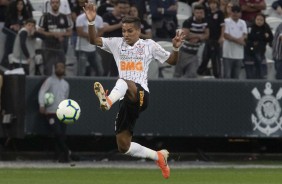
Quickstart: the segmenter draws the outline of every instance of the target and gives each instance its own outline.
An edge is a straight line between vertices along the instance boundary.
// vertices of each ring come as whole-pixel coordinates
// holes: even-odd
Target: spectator
[[[162,38],[173,38],[175,35],[175,30],[177,29],[177,25],[175,22],[175,18],[177,13],[177,9],[176,0],[153,0],[149,1],[150,9],[152,17],[152,21],[153,37]]]
[[[247,36],[247,28],[246,23],[244,20],[240,19],[241,15],[241,10],[240,6],[236,5],[233,5],[231,11],[232,11],[231,16],[230,18],[226,18],[225,21],[225,26],[224,37],[225,39],[223,45],[223,76],[224,78],[228,78],[239,79],[240,72],[242,64],[242,61],[244,57],[244,52],[245,40]]]
[[[106,37],[121,37],[122,35],[122,30],[121,28],[122,24],[121,22],[122,18],[129,14],[130,6],[129,2],[126,0],[120,0],[115,4],[114,9],[111,13],[107,13],[103,15],[104,26],[103,30],[104,32],[103,36]],[[99,50],[100,54],[102,58],[102,60],[104,71],[104,75],[108,76],[118,76],[118,72],[113,55],[100,49]]]
[[[253,21],[258,13],[261,13],[261,11],[266,9],[266,5],[265,0],[240,0],[240,5],[242,9],[242,14],[241,18],[246,21],[248,28],[253,22]]]
[[[68,0],[60,0],[60,3],[59,12],[66,15],[71,16],[71,11],[70,6]],[[47,13],[51,13],[52,11],[52,4],[51,0],[44,0],[44,6],[43,4],[44,9],[43,12]]]
[[[139,7],[138,8],[138,15],[141,20],[146,20],[147,18],[147,10],[146,5],[147,7],[146,3],[148,3],[148,0],[129,0],[131,6]]]
[[[46,13],[40,18],[39,27],[39,31],[49,38],[43,41],[43,57],[44,75],[51,75],[53,71],[53,67],[55,63],[60,62],[66,62],[66,57],[65,55],[67,51],[68,42],[66,41],[72,34],[72,27],[73,25],[71,19],[66,15],[59,12],[60,0],[51,0],[50,2],[52,7],[51,12]]]
[[[220,2],[219,9],[225,14],[226,11],[226,7],[229,1],[230,0],[220,0]]]
[[[73,15],[70,7],[69,0],[59,0],[60,4],[59,9],[59,13],[63,14],[68,16],[68,17],[71,21],[72,25],[73,25],[75,21],[74,17],[72,17]],[[52,13],[52,9],[51,0],[44,0],[44,13]],[[72,46],[75,46],[76,36],[75,32],[73,32],[72,33],[71,38],[71,42]],[[64,40],[65,49],[66,51],[68,50],[69,42],[69,37],[65,37]],[[76,26],[72,26],[73,30],[74,31],[75,27]],[[74,35],[72,34],[74,33]]]
[[[247,45],[245,51],[245,56],[249,56],[245,62],[246,76],[249,79],[265,79],[267,74],[267,66],[265,54],[266,50],[266,46],[268,42],[271,46],[272,45],[273,35],[269,25],[266,22],[266,18],[264,14],[258,13],[255,18],[254,23],[251,27],[251,31],[248,35]]]
[[[204,41],[208,39],[209,35],[209,31],[208,22],[205,20],[204,15],[204,7],[201,5],[196,5],[194,8],[193,12],[193,16],[184,21],[183,25],[182,30],[186,36],[186,38],[181,48],[180,47],[179,57],[178,61],[175,67],[175,70],[174,77],[196,78],[197,76],[197,70],[199,65],[199,61],[198,56],[197,54],[200,46]]]
[[[65,142],[65,137],[67,126],[66,124],[60,122],[56,115],[56,111],[58,106],[61,101],[67,99],[69,96],[69,84],[63,77],[65,73],[65,67],[64,63],[58,62],[55,65],[55,75],[49,76],[44,82],[41,87],[39,91],[38,99],[39,107],[39,112],[45,116],[47,120],[48,126],[55,139],[54,141],[56,148],[56,159],[60,162],[70,162],[71,151],[70,150]],[[46,107],[44,101],[44,96],[46,92],[51,92],[54,96],[54,103]]]
[[[97,10],[97,14],[101,16],[102,17],[105,15],[103,14],[110,13],[114,10],[114,8],[115,4],[119,1],[117,0],[108,0],[104,2],[101,2],[101,4],[98,8]]]
[[[276,79],[282,79],[282,45],[282,24],[281,22],[277,28],[276,28],[273,40],[273,58],[275,62],[276,75]]]
[[[44,35],[41,34],[35,30],[36,21],[33,19],[27,19],[25,23],[24,27],[20,29],[20,30],[17,35],[13,49],[13,53],[9,55],[10,64],[12,61],[12,64],[14,68],[23,67],[26,74],[29,75],[29,74],[34,75],[35,73],[35,65],[36,45],[36,37],[40,37],[40,38],[44,39]]]
[[[81,14],[82,12],[83,14],[83,10],[82,7],[84,6],[83,2],[85,1],[83,0],[68,0],[69,6],[70,4],[71,18],[73,22],[73,28],[72,33],[71,40],[70,44],[75,48],[77,39],[77,34],[76,27],[75,23],[76,23],[77,16]],[[79,5],[82,4],[82,6]]]
[[[2,41],[0,43],[0,58],[1,60],[2,59],[4,49],[5,45],[5,42],[2,40],[5,40],[5,35],[2,31],[2,29],[3,29],[6,17],[6,12],[9,4],[9,0],[0,0],[0,38]],[[0,62],[2,61],[0,60]]]
[[[207,66],[210,60],[211,60],[212,64],[212,69],[214,77],[218,78],[221,77],[221,47],[223,43],[224,27],[224,16],[223,12],[219,9],[219,4],[218,0],[209,0],[209,8],[207,11],[206,19],[207,19],[209,26],[210,33],[209,35],[209,39],[206,41],[204,50],[202,63],[198,69],[198,74],[202,75],[206,73],[210,73],[207,70]]]
[[[227,18],[231,17],[232,11],[233,10],[231,10],[234,4],[231,0],[230,2],[227,3],[225,9],[225,18]]]
[[[24,21],[30,18],[27,11],[25,6],[26,6],[23,0],[17,0],[12,2],[11,2],[8,7],[4,26],[3,31],[6,35],[5,45],[4,52],[1,62],[2,67],[3,66],[8,67],[8,55],[13,52],[13,47],[14,43],[17,33],[21,28],[24,24]]]
[[[86,62],[88,62],[91,67],[95,72],[96,77],[97,76],[102,76],[104,73],[103,64],[102,66],[101,60],[97,58],[96,51],[96,46],[89,43],[88,26],[88,21],[86,15],[83,13],[77,17],[76,24],[76,31],[77,29],[78,38],[76,46],[76,50],[78,61],[78,75],[87,75],[86,72]],[[103,18],[98,15],[97,14],[95,21],[95,25],[96,31],[98,35],[102,35],[103,23]],[[80,0],[80,2],[84,1],[84,3],[82,4],[88,3],[88,0]],[[87,74],[90,75],[91,73]]]
[[[145,39],[151,39],[152,37],[151,27],[146,20],[140,18],[138,8],[134,5],[132,5],[130,9],[130,11],[129,15],[133,16],[134,17],[139,17],[141,21],[141,31],[140,38]]]
[[[32,11],[33,13],[34,9],[31,2],[29,1],[31,0],[24,0],[24,3],[27,5],[25,7],[28,14],[28,17],[32,18],[33,16]]]
[[[8,0],[0,0],[0,23],[3,24],[4,24],[6,17],[6,12],[10,1]],[[1,26],[0,28],[2,28]]]

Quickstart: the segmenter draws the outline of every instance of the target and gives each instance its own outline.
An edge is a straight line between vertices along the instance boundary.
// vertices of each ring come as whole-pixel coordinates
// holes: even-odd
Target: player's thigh
[[[128,80],[125,80],[127,84],[128,88],[127,92],[126,93],[126,97],[132,102],[137,102],[137,88],[136,84],[132,81]]]

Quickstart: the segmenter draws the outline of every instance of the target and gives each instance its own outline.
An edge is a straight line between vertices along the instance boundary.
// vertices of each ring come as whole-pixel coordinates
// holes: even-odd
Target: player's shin
[[[116,83],[114,88],[112,90],[109,96],[107,97],[111,100],[112,104],[113,104],[125,95],[128,88],[128,86],[126,82],[122,79],[118,79]]]
[[[142,158],[147,158],[153,160],[157,161],[156,160],[158,159],[157,152],[141,145],[137,143],[133,142],[132,141],[129,149],[125,154],[128,155],[135,157]]]

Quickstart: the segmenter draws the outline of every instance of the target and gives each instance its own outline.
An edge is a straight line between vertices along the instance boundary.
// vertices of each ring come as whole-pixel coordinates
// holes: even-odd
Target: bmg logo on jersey
[[[139,71],[139,72],[143,71],[143,65],[142,61],[120,61],[120,70],[123,71]]]
[[[282,124],[281,109],[279,101],[282,97],[282,88],[280,88],[274,97],[271,83],[267,82],[265,85],[264,93],[262,96],[257,88],[253,88],[252,93],[253,95],[258,101],[255,111],[256,111],[256,115],[252,114],[251,118],[254,126],[253,130],[255,131],[257,130],[266,135],[269,136],[274,133],[280,130],[281,132],[282,128]]]

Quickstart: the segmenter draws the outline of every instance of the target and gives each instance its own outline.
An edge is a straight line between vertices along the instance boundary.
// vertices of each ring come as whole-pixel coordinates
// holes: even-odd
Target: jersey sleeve
[[[45,30],[46,31],[48,31],[48,28],[46,23],[47,23],[46,19],[47,21],[47,13],[44,13],[40,18],[39,23],[39,27]]]
[[[170,52],[167,51],[163,48],[157,43],[153,41],[152,42],[152,52],[154,59],[158,60],[159,62],[164,63],[169,57],[170,56]]]
[[[119,45],[122,41],[122,38],[120,37],[112,37],[106,38],[102,37],[102,41],[103,45],[102,47],[99,47],[104,50],[113,54],[116,52],[117,52],[118,48],[118,43]]]

